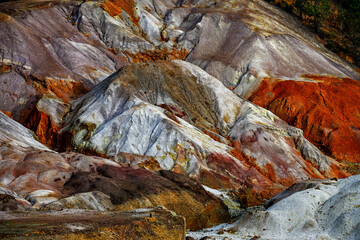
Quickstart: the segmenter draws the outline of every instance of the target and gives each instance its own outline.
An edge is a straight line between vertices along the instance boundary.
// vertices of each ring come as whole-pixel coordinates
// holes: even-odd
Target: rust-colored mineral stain
[[[0,22],[7,21],[8,21],[9,17],[10,19],[9,15],[5,14],[0,12]]]
[[[37,136],[39,141],[44,144],[51,148],[57,148],[59,145],[61,141],[61,137],[58,132],[60,130],[51,120],[50,116],[44,113],[39,111],[35,108],[34,110],[30,116],[30,119],[26,122],[25,126],[35,132]]]
[[[3,64],[5,65],[0,65],[0,74],[7,73],[11,71],[12,67],[9,65]]]
[[[0,111],[9,117],[13,119],[10,112],[4,110],[0,110]]]
[[[109,15],[113,17],[118,15],[123,11],[124,11],[128,14],[135,25],[138,25],[139,21],[139,19],[138,17],[134,15],[134,9],[136,6],[135,2],[132,0],[106,0],[105,2],[101,3],[100,4],[101,7],[109,13]]]
[[[305,75],[304,78],[309,79],[314,81],[283,81],[264,79],[261,85],[252,95],[249,100],[262,107],[266,108],[290,124],[303,130],[305,137],[318,147],[325,153],[337,159],[356,162],[360,162],[360,82],[347,78],[339,78],[324,76]]]
[[[265,169],[265,170],[267,173],[267,177],[270,179],[275,179],[273,180],[277,179],[277,177],[273,167],[271,164],[266,164]]]
[[[286,187],[278,184],[277,185],[273,185],[265,187],[262,191],[257,191],[250,187],[246,186],[245,185],[238,189],[232,192],[232,197],[240,202],[242,207],[245,207],[258,206],[262,204],[266,201],[270,199],[285,189]]]
[[[331,164],[330,167],[330,172],[329,170],[330,174],[329,172],[330,177],[337,178],[345,178],[350,176],[350,174],[346,172],[346,169],[343,170],[344,167],[340,166],[340,167],[333,164]],[[343,167],[342,168],[342,169],[339,168]]]
[[[203,169],[205,168],[200,168],[199,173],[199,180],[202,184],[215,189],[235,189],[239,187],[240,185],[237,184],[232,182],[231,181],[229,178],[219,174],[211,170]]]
[[[144,52],[138,52],[135,54],[125,51],[121,52],[126,55],[130,57],[132,63],[143,63],[150,62],[158,60],[174,60],[178,59],[179,60],[183,60],[187,57],[188,53],[186,49],[171,49],[163,48],[159,50],[147,50]]]
[[[152,171],[157,171],[161,169],[160,165],[154,158],[150,158],[152,159],[146,160],[138,164],[138,166],[149,170]]]
[[[172,171],[176,173],[182,174],[186,175],[184,174],[186,173],[183,167],[178,163],[177,162],[171,170]]]
[[[78,82],[74,81],[58,79],[46,78],[44,79],[38,79],[35,81],[33,81],[33,86],[36,91],[37,91],[38,95],[42,96],[43,94],[47,94],[52,93],[63,100],[64,100],[65,103],[69,103],[70,101],[75,99],[88,92],[90,90],[86,88],[82,82]]]

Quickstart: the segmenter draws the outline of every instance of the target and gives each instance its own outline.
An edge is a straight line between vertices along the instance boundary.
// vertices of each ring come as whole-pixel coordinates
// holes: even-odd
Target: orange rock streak
[[[150,62],[158,60],[173,60],[177,59],[184,60],[188,54],[187,50],[183,49],[173,49],[169,50],[165,48],[160,49],[162,50],[147,50],[146,52],[133,54],[125,51],[123,51],[124,54],[130,57],[131,61],[131,62],[136,63]]]
[[[36,108],[31,115],[29,120],[26,124],[25,126],[34,131],[38,137],[38,141],[52,148],[57,148],[60,143],[61,138],[57,131],[61,130],[56,126],[55,126],[48,115],[42,112],[38,112]]]
[[[123,11],[125,11],[130,17],[134,24],[138,25],[139,19],[138,17],[134,15],[134,9],[136,5],[134,1],[132,0],[106,0],[104,3],[100,3],[100,6],[105,10],[113,17],[118,15]]]
[[[266,78],[255,93],[248,99],[260,106],[268,109],[281,118],[290,124],[303,130],[305,137],[318,147],[325,153],[339,160],[356,162],[360,162],[360,82],[347,78],[338,78],[307,75],[303,77],[314,81],[272,81]]]

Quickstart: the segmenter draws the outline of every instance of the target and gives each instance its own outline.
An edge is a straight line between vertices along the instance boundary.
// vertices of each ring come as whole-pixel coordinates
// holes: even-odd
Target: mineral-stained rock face
[[[262,0],[227,0],[223,1],[197,0],[182,1],[140,0],[125,1],[121,0],[87,1],[27,0],[0,3],[0,154],[0,209],[7,210],[41,209],[46,210],[77,209],[108,211],[164,206],[186,218],[187,228],[199,229],[230,220],[227,209],[220,199],[205,190],[201,184],[209,191],[230,194],[221,198],[240,202],[245,207],[262,203],[295,182],[313,178],[341,178],[357,171],[360,160],[360,97],[359,72],[330,52],[294,18]],[[298,194],[283,193],[268,203],[268,211],[239,224],[252,229],[257,227],[257,220],[262,218],[269,227],[296,231],[302,228],[336,229],[334,224],[341,224],[356,215],[356,211],[345,212],[342,219],[331,213],[336,222],[316,211],[330,196],[336,196],[332,190],[346,193],[345,188],[332,182],[329,186],[321,185],[294,185],[292,190],[307,188],[313,191],[321,190],[314,202],[310,200],[305,207],[311,219],[301,216],[287,228],[286,219],[276,216],[279,206]],[[341,231],[326,230],[330,237],[343,237]],[[146,218],[145,229],[155,222]],[[141,220],[130,228],[143,227]],[[358,234],[356,230],[348,230],[351,236]],[[233,215],[239,204],[234,202]]]
[[[157,208],[155,209],[146,209],[124,212],[112,212],[114,213],[95,211],[82,211],[54,212],[10,213],[0,213],[0,237],[3,239],[7,238],[16,239],[100,239],[105,239],[111,237],[117,239],[158,239],[181,240],[185,238],[185,223],[184,218],[173,213],[165,209]]]
[[[360,83],[354,80],[319,76],[304,76],[307,78],[302,81],[264,81],[257,91],[250,98],[253,102],[270,110],[288,123],[304,130],[305,137],[315,144],[324,152],[337,159],[358,162],[360,161],[360,103]]]
[[[8,19],[0,22],[0,28],[4,35],[0,41],[0,45],[3,62],[18,66],[22,69],[28,70],[34,75],[42,79],[46,77],[61,79],[71,79],[84,81],[87,86],[91,86],[95,83],[97,83],[99,78],[106,76],[114,70],[118,59],[107,50],[104,45],[97,45],[74,28],[67,19],[74,7],[71,3],[66,5],[54,5],[56,6],[29,10],[22,14],[10,11]],[[35,56],[34,51],[38,52]]]
[[[236,87],[235,92],[245,97],[263,77],[275,77],[283,79],[291,78],[295,79],[303,74],[327,74],[337,76],[346,76],[359,78],[353,69],[328,51],[292,17],[263,1],[254,0],[250,1],[234,0],[236,1],[223,1],[212,4],[206,1],[202,2],[185,3],[182,8],[172,10],[168,15],[167,21],[171,27],[181,29],[185,33],[179,37],[179,44],[187,48],[190,53],[187,60],[200,66],[230,86]],[[193,7],[190,11],[187,7]]]
[[[84,3],[79,9],[78,28],[89,33],[92,38],[102,41],[121,55],[125,55],[130,61],[137,62],[140,58],[134,58],[134,54],[143,55],[146,62],[153,59],[144,56],[145,52],[154,51],[154,47],[158,49],[185,49],[188,54],[185,60],[199,66],[220,80],[237,94],[269,109],[290,124],[302,129],[309,140],[323,151],[335,158],[350,161],[358,161],[359,141],[357,130],[359,128],[358,119],[352,121],[340,110],[334,115],[332,106],[324,106],[319,113],[310,103],[308,95],[297,88],[290,93],[291,87],[287,88],[287,96],[278,96],[272,97],[281,86],[287,84],[300,85],[311,93],[313,87],[304,75],[324,75],[338,77],[337,84],[332,85],[333,90],[325,89],[324,99],[340,107],[346,104],[357,107],[358,103],[331,96],[331,92],[347,91],[349,83],[339,79],[345,77],[359,79],[358,73],[349,65],[323,47],[320,42],[301,25],[296,19],[265,2],[256,0],[249,1],[236,0],[219,2],[211,1],[183,1],[175,4],[158,1],[134,1],[129,6],[120,2],[108,2],[104,5],[93,3]],[[269,80],[275,85],[281,80],[276,90],[274,86],[266,87]],[[338,121],[318,116],[319,115],[334,116]],[[308,117],[307,112],[317,112],[315,117]],[[292,109],[296,117],[290,117],[288,109]],[[316,102],[322,98],[319,94],[312,99]],[[299,95],[298,100],[283,99]],[[118,34],[110,34],[109,28],[115,30]],[[113,11],[111,7],[117,6],[120,11]],[[302,86],[297,80],[306,81]],[[301,108],[306,105],[304,111],[295,109]],[[115,17],[116,21],[111,21],[111,16]],[[357,90],[353,98],[357,99]],[[278,100],[270,106],[277,98]],[[102,8],[109,12],[104,12]]]
[[[11,113],[16,120],[25,123],[38,98],[45,93],[52,93],[65,100],[70,100],[82,94],[105,77],[115,71],[116,67],[124,65],[126,61],[114,55],[106,46],[87,37],[72,26],[70,20],[72,11],[76,3],[59,4],[49,8],[51,4],[45,7],[28,9],[32,5],[29,0],[27,4],[16,3],[8,7],[5,2],[0,6],[0,10],[7,12],[2,14],[7,17],[0,21],[0,31],[2,35],[0,42],[0,62],[2,66],[0,71],[1,93],[1,99],[0,108]]]
[[[111,210],[111,209],[124,210],[164,206],[184,216],[187,222],[187,229],[199,229],[229,220],[229,214],[221,200],[210,194],[195,180],[177,173],[164,171],[154,173],[142,168],[136,169],[128,167],[124,167],[113,161],[97,157],[91,157],[76,153],[59,153],[51,151],[36,141],[30,133],[26,135],[27,129],[9,118],[0,112],[1,121],[0,130],[1,135],[0,162],[0,182],[2,187],[2,209],[27,208],[31,205],[34,209],[45,207],[45,209],[66,209]],[[126,158],[130,154],[122,156]]]
[[[69,197],[63,198],[57,201],[52,202],[43,207],[42,210],[53,210],[76,209],[96,210],[101,211],[109,211],[114,210],[114,206],[111,201],[109,196],[101,192],[97,191],[89,192],[75,194]]]
[[[78,192],[86,192],[96,190],[100,191],[109,195],[112,202],[117,210],[125,210],[158,206],[163,206],[180,214],[186,218],[187,228],[195,230],[210,226],[216,223],[226,222],[230,217],[220,200],[207,193],[199,183],[194,180],[191,180],[183,175],[168,171],[162,171],[157,175],[142,169],[135,170],[131,168],[120,168],[116,166],[105,165],[97,169],[95,173],[79,172],[74,174],[70,180],[64,185],[64,192],[71,194]]]
[[[194,65],[180,61],[167,62],[161,61],[153,63],[133,65],[122,69],[105,80],[91,91],[73,103],[64,130],[73,134],[72,142],[74,149],[85,152],[89,150],[111,157],[121,152],[127,152],[144,155],[153,156],[163,169],[179,171],[198,178],[203,184],[216,188],[227,188],[244,184],[259,189],[263,189],[273,182],[288,184],[296,179],[305,179],[312,176],[321,177],[341,174],[330,158],[326,157],[303,137],[301,131],[289,126],[270,112],[241,99],[224,86],[221,82]]]
[[[235,91],[242,96],[248,96],[258,85],[264,77],[274,77],[284,79],[298,79],[304,74],[326,74],[341,77],[359,78],[358,74],[347,64],[339,58],[324,48],[314,35],[310,34],[296,19],[263,1],[255,0],[248,1],[242,0],[230,0],[218,2],[212,1],[166,1],[105,1],[105,5],[94,2],[88,2],[81,5],[74,16],[77,20],[77,26],[80,31],[89,33],[91,38],[102,41],[121,55],[129,57],[128,52],[139,53],[165,48],[170,49],[185,49],[189,54],[185,59],[196,64],[224,82],[226,86],[237,87]]]

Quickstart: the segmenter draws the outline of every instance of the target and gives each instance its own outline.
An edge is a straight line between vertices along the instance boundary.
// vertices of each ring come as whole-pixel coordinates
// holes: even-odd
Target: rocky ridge
[[[0,4],[0,27],[5,36],[0,40],[0,100],[0,183],[1,210],[40,209],[44,210],[83,209],[102,211],[114,211],[163,206],[185,217],[187,229],[197,230],[230,220],[227,208],[260,204],[294,183],[311,178],[344,178],[357,171],[348,167],[358,164],[360,147],[359,134],[359,75],[354,68],[323,47],[319,41],[291,16],[262,0],[195,1],[132,1],[107,0],[103,1],[21,1]],[[285,200],[273,199],[274,205],[286,209],[281,203],[293,197],[284,192]],[[250,216],[241,222],[247,229],[254,220]],[[357,233],[343,226],[344,235]],[[274,239],[270,231],[260,234]],[[320,232],[321,224],[310,231]],[[301,215],[296,223],[302,223],[304,219]],[[232,217],[239,210],[231,209]],[[269,222],[269,229],[275,229]],[[286,232],[286,225],[280,226]]]
[[[73,103],[63,130],[73,134],[72,140],[73,148],[80,152],[92,151],[108,157],[113,157],[122,152],[127,152],[154,157],[163,169],[179,171],[184,174],[196,177],[204,184],[214,188],[239,187],[243,184],[262,190],[271,182],[292,181],[311,177],[334,176],[339,173],[332,170],[337,168],[336,163],[324,155],[304,138],[300,130],[289,126],[270,112],[243,100],[226,88],[221,82],[194,65],[181,61],[157,62],[147,64],[139,64],[126,67],[114,74]],[[204,172],[215,173],[210,183]],[[316,168],[307,163],[312,162]]]

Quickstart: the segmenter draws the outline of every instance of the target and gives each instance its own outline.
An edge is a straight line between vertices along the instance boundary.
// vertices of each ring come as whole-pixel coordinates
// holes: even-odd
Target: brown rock
[[[185,238],[185,223],[184,218],[164,209],[158,208],[157,209],[139,210],[127,212],[112,212],[82,211],[60,212],[36,212],[20,214],[10,213],[0,213],[0,238],[23,239],[107,239],[111,238],[116,239],[158,239],[181,240]],[[5,227],[11,225],[11,228]]]
[[[105,211],[109,211],[114,210],[114,207],[110,200],[110,197],[102,192],[94,191],[95,192],[81,193],[75,194],[69,197],[61,199],[55,202],[46,205],[42,210],[57,210],[57,211],[65,209],[77,209],[90,210]]]
[[[144,168],[153,171],[157,171],[161,169],[160,164],[156,161],[154,157],[150,156],[147,156],[136,154],[122,152],[111,158],[113,160],[116,162],[120,163],[121,165],[130,167],[135,168],[143,167]]]
[[[18,211],[25,210],[25,206],[18,201],[12,196],[2,193],[0,193],[0,211]]]
[[[103,165],[90,174],[85,172],[81,172],[75,173],[71,179],[65,184],[64,189],[65,193],[72,194],[79,192],[87,192],[95,190],[100,191],[110,196],[112,202],[118,210],[128,210],[132,209],[153,207],[161,205],[185,217],[187,224],[187,228],[195,230],[211,226],[215,224],[228,221],[230,217],[225,206],[220,200],[205,191],[201,185],[195,180],[180,174],[168,171],[160,171],[158,176],[144,169],[135,169],[124,167],[119,167],[108,165]]]

